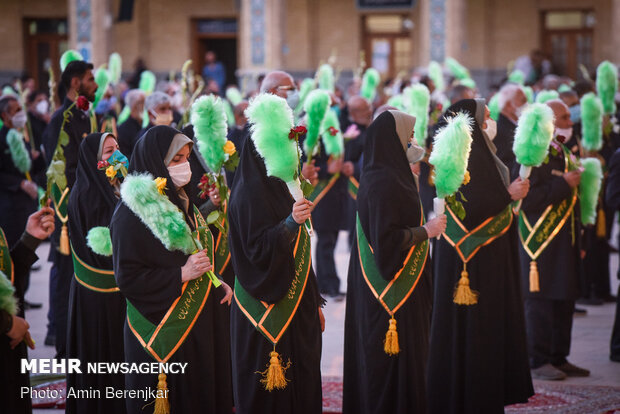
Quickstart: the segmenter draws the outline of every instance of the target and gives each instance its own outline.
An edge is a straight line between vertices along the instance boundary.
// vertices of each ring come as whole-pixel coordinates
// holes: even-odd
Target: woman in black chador
[[[399,111],[385,111],[368,127],[364,149],[364,161],[357,201],[359,217],[357,239],[350,257],[345,328],[343,413],[425,413],[427,408],[425,386],[432,295],[430,265],[428,261],[428,239],[439,235],[445,227],[445,216],[438,217],[425,224],[419,195],[409,163],[415,163],[424,156],[424,150],[414,143],[407,148],[413,137],[415,118]],[[385,345],[387,327],[397,323],[399,353]]]
[[[118,204],[110,226],[113,248],[114,271],[119,288],[127,300],[127,320],[124,334],[125,360],[130,363],[161,361],[187,363],[184,373],[170,373],[165,377],[171,413],[232,413],[232,394],[230,374],[229,352],[218,345],[219,338],[228,332],[218,332],[215,308],[231,298],[232,292],[226,284],[216,289],[204,275],[212,266],[206,249],[189,255],[182,250],[169,250],[163,243],[171,241],[162,235],[164,224],[154,225],[154,214],[170,202],[174,211],[181,212],[190,230],[203,229],[206,225],[189,199],[191,171],[188,160],[193,144],[191,140],[176,129],[165,126],[157,126],[152,128],[136,142],[129,168],[129,175],[121,190],[122,202]],[[140,186],[132,187],[133,183],[154,178],[166,179],[158,187],[168,201],[159,199],[151,214],[146,214],[139,200],[130,198],[137,192],[124,191],[128,188],[140,190]],[[125,378],[127,390],[162,389],[157,375],[129,373]],[[152,399],[128,398],[126,404],[128,413],[153,412]],[[145,195],[151,197],[150,189]]]
[[[286,366],[290,358],[291,364],[284,374],[289,381],[283,389],[265,390],[257,372],[263,372],[270,361],[270,353],[275,347],[255,328],[246,315],[239,300],[239,285],[255,300],[273,304],[288,296],[290,290],[297,290],[294,281],[297,272],[293,256],[300,231],[300,226],[310,215],[311,203],[303,199],[295,203],[284,182],[275,177],[267,177],[264,163],[258,154],[252,139],[245,140],[230,199],[229,219],[230,223],[229,239],[233,268],[236,276],[235,297],[231,309],[231,349],[235,405],[237,414],[260,413],[320,413],[322,409],[322,396],[320,367],[321,347],[320,297],[315,276],[311,268],[307,274],[305,288],[297,304],[296,311],[278,316],[290,321],[275,348],[282,359],[282,364]],[[309,242],[303,247],[309,249]]]
[[[122,374],[94,374],[85,372],[87,363],[108,362],[116,363],[124,361],[123,340],[123,329],[125,317],[125,301],[114,281],[112,258],[94,253],[87,245],[88,230],[99,226],[108,227],[118,199],[119,178],[116,174],[111,179],[106,176],[105,170],[99,168],[99,162],[127,161],[118,150],[116,138],[111,134],[94,133],[87,136],[80,145],[75,184],[71,192],[68,209],[70,237],[75,265],[75,274],[71,282],[67,352],[68,358],[78,358],[81,362],[83,374],[68,374],[67,387],[76,390],[99,390],[103,398],[107,386],[123,390],[124,379]],[[125,405],[123,399],[105,399],[67,398],[67,413],[125,413]]]
[[[446,118],[462,111],[473,119],[472,144],[468,167],[471,182],[459,188],[465,199],[463,203],[466,215],[461,224],[470,232],[490,219],[497,219],[498,223],[468,242],[485,242],[466,264],[471,289],[479,293],[476,304],[462,305],[454,303],[453,294],[464,268],[463,260],[443,235],[435,246],[434,263],[434,296],[428,374],[429,412],[434,413],[502,413],[505,405],[526,402],[533,393],[527,355],[523,306],[520,283],[518,244],[515,224],[509,207],[512,202],[523,198],[527,194],[529,182],[518,179],[511,183],[508,169],[495,154],[494,136],[485,131],[487,122],[492,122],[483,100],[468,99],[457,102],[449,108],[440,123],[445,125]],[[458,226],[448,213],[447,234]]]

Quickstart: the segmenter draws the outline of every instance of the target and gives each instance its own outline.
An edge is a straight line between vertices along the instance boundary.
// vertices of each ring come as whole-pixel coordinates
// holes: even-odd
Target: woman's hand
[[[447,217],[445,214],[441,214],[430,220],[423,226],[427,233],[429,239],[431,239],[438,236],[444,232],[446,228],[447,222]]]
[[[231,287],[227,284],[225,282],[221,281],[221,285],[224,289],[224,294],[225,292],[224,298],[220,301],[220,305],[226,303],[230,306],[233,294]]]
[[[34,349],[34,343],[31,338],[28,330],[29,326],[28,322],[24,319],[17,316],[13,316],[13,323],[11,329],[6,334],[10,339],[10,346],[12,350],[24,340],[30,349]]]
[[[214,189],[209,190],[208,194],[211,201],[216,207],[219,207],[221,203],[221,200],[218,188],[216,186],[212,188]]]
[[[201,276],[205,273],[212,270],[213,267],[207,254],[207,250],[206,249],[189,256],[186,263],[181,269],[182,273],[182,281],[183,283],[197,278]]]
[[[26,232],[32,236],[40,240],[44,240],[52,234],[55,228],[54,210],[48,206],[43,208],[29,216],[26,225]]]
[[[300,199],[294,203],[292,212],[292,216],[296,223],[301,224],[305,222],[311,215],[312,210],[314,205],[311,201],[304,199]]]
[[[515,201],[520,200],[526,197],[530,186],[529,179],[523,180],[519,177],[509,185],[508,190],[512,200]]]

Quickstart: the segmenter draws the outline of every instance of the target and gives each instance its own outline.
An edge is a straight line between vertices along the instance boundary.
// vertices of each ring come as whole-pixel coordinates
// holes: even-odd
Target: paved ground
[[[591,370],[593,374],[587,378],[572,378],[565,381],[576,384],[620,386],[620,364],[609,361],[609,343],[615,308],[611,303],[601,306],[587,306],[588,316],[576,317],[574,322],[572,352],[570,358],[571,362]],[[37,264],[42,266],[40,270],[33,272],[30,290],[27,295],[28,301],[44,303],[43,309],[27,311],[27,318],[31,326],[31,333],[37,344],[36,350],[30,352],[30,358],[51,358],[54,354],[54,348],[43,346],[46,330],[47,318],[49,263],[41,259]],[[323,339],[322,373],[326,376],[341,376],[343,364],[343,343],[345,303],[330,300],[325,308],[326,328]],[[343,282],[342,291],[346,290],[346,276],[348,265],[348,253],[346,233],[341,232],[336,251],[337,267]],[[612,288],[615,293],[619,284],[615,276],[618,267],[618,254],[611,257],[612,281]],[[43,244],[37,252],[40,258],[47,258],[49,244]],[[36,410],[35,413],[49,413],[49,410]]]

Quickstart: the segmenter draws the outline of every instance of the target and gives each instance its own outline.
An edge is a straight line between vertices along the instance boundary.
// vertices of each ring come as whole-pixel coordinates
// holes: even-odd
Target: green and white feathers
[[[596,85],[597,91],[602,103],[605,114],[614,114],[616,111],[615,96],[618,89],[618,69],[615,65],[608,61],[604,61],[597,67]]]
[[[334,110],[328,109],[322,123],[322,138],[327,155],[338,157],[344,154],[344,141],[337,114]],[[334,128],[336,131],[334,135],[331,135],[330,128]]]
[[[431,61],[428,66],[428,75],[433,82],[437,90],[442,91],[445,89],[445,85],[443,73],[443,69],[439,63],[435,61]]]
[[[316,89],[310,92],[304,103],[304,109],[306,113],[306,120],[307,132],[304,144],[304,151],[309,158],[313,155],[318,143],[318,140],[320,135],[324,117],[328,110],[331,100],[329,93],[322,89]]]
[[[110,54],[108,62],[108,69],[110,81],[111,83],[116,84],[120,81],[122,74],[122,60],[121,55],[116,52]]]
[[[376,95],[377,89],[381,80],[380,73],[376,69],[371,67],[366,70],[364,74],[362,79],[362,83],[360,91],[360,96],[365,98],[372,102]]]
[[[559,94],[557,91],[553,90],[542,90],[536,95],[535,102],[538,103],[546,103],[546,102],[551,100],[558,99],[559,98]]]
[[[462,112],[447,120],[447,125],[438,131],[434,138],[434,145],[428,162],[435,167],[435,185],[437,192],[437,198],[444,198],[455,194],[462,184],[467,168],[472,140],[472,118],[468,115]]]
[[[525,75],[521,70],[517,69],[513,71],[512,71],[508,77],[508,81],[519,84],[520,85],[524,85],[525,79]]]
[[[263,159],[266,168],[267,176],[277,177],[287,183],[294,181],[299,164],[297,141],[289,139],[289,134],[293,126],[293,116],[292,111],[284,99],[275,95],[266,93],[259,95],[252,99],[245,113],[251,125],[251,137],[258,153]]]
[[[25,144],[22,134],[15,129],[10,129],[7,134],[7,145],[8,145],[12,160],[17,169],[23,174],[25,174],[31,170],[31,159]]]
[[[113,251],[109,227],[99,226],[98,227],[94,227],[89,230],[86,238],[88,247],[95,253],[104,256],[112,256]]]
[[[211,170],[215,173],[219,173],[226,159],[226,155],[224,148],[227,141],[227,134],[228,128],[226,110],[224,101],[215,95],[207,95],[199,98],[195,101],[191,108],[191,120],[200,153]]]
[[[579,186],[579,193],[581,216],[582,223],[587,224],[595,224],[597,213],[597,207],[603,176],[601,164],[597,158],[581,158],[581,164],[584,169],[581,175],[581,180]]]
[[[599,151],[602,147],[602,130],[603,106],[600,99],[592,92],[583,95],[580,102],[581,107],[582,133],[582,144],[585,149],[591,151]]]
[[[497,121],[501,112],[501,110],[499,107],[499,93],[495,93],[491,98],[488,103],[489,110],[490,112],[490,116],[493,120]]]
[[[530,167],[537,167],[541,165],[547,156],[550,143],[553,138],[554,128],[554,114],[552,110],[547,104],[535,103],[527,107],[519,119],[515,132],[513,147],[513,151],[519,164]]]
[[[110,76],[108,70],[102,65],[96,70],[95,75],[95,80],[98,86],[98,87],[95,93],[95,99],[93,102],[93,108],[95,108],[100,101],[104,95],[110,82]]]
[[[83,56],[77,51],[72,49],[69,49],[62,54],[60,60],[60,66],[61,72],[65,72],[64,71],[69,63],[73,61],[79,61],[84,60]]]
[[[156,83],[156,77],[154,73],[148,70],[146,70],[141,73],[139,84],[139,89],[146,93],[147,95],[152,93],[155,89]]]
[[[4,272],[0,271],[0,309],[5,311],[11,315],[15,315],[17,312],[17,301],[14,295],[15,289],[11,283],[8,277]]]
[[[427,135],[429,114],[428,114],[430,102],[430,94],[428,88],[423,84],[415,84],[410,87],[408,92],[409,100],[409,113],[416,118],[414,133],[416,140],[420,146],[425,147],[425,143]]]
[[[455,59],[451,57],[446,57],[444,63],[446,67],[453,77],[459,80],[467,79],[471,77],[468,69],[462,65]]]
[[[122,201],[146,226],[161,243],[170,251],[176,250],[190,255],[195,249],[195,244],[192,238],[191,231],[185,220],[183,213],[170,201],[166,195],[159,193],[153,176],[148,174],[130,174],[125,178],[120,191]]]
[[[310,93],[315,87],[315,83],[314,79],[309,78],[305,78],[301,83],[300,87],[299,96],[299,102],[294,112],[298,114],[303,110],[305,101]]]
[[[318,80],[318,85],[320,89],[326,90],[329,92],[333,92],[335,88],[334,70],[330,64],[325,63],[318,68],[316,76]]]
[[[234,106],[235,106],[242,102],[243,100],[241,93],[238,88],[234,86],[231,86],[226,89],[226,94],[225,92],[226,97],[230,103]]]

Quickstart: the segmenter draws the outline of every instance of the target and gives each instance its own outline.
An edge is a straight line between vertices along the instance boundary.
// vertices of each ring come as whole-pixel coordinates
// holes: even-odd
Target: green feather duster
[[[515,132],[513,147],[513,151],[519,164],[528,167],[537,167],[541,165],[547,156],[550,143],[553,138],[554,126],[554,115],[552,109],[545,104],[535,103],[527,106],[519,120]]]
[[[235,127],[236,121],[235,122],[234,112],[233,108],[231,104],[228,100],[224,100],[223,103],[224,103],[224,107],[227,119],[227,124],[229,128],[231,128]]]
[[[177,250],[191,255],[195,248],[190,229],[185,220],[183,213],[169,200],[167,196],[159,193],[153,176],[148,174],[131,174],[126,177],[121,187],[121,199],[127,206],[145,225],[162,244],[170,251]],[[168,183],[169,187],[174,184]]]
[[[550,100],[559,99],[559,94],[557,91],[553,90],[541,90],[536,96],[535,102],[538,103],[545,103]]]
[[[98,86],[98,87],[95,93],[95,99],[93,102],[93,108],[95,108],[105,94],[107,88],[110,81],[110,77],[108,71],[102,66],[96,70],[95,75],[95,80]]]
[[[416,140],[420,146],[425,147],[425,143],[427,134],[429,116],[430,94],[428,88],[422,84],[415,84],[410,87],[409,94],[410,100],[409,109],[409,113],[416,118],[414,133]]]
[[[10,129],[7,134],[7,142],[13,163],[22,174],[25,174],[31,170],[31,159],[25,144],[22,134],[15,129]]]
[[[310,92],[304,103],[304,109],[306,113],[306,120],[307,132],[304,144],[304,150],[307,157],[311,157],[313,154],[316,148],[321,130],[323,120],[329,108],[331,99],[329,94],[327,91],[320,89],[316,89]]]
[[[251,101],[245,113],[251,125],[251,137],[259,154],[264,159],[267,175],[279,178],[287,183],[294,182],[299,163],[297,142],[288,138],[293,125],[293,114],[285,99],[272,94],[260,94]]]
[[[87,244],[90,249],[96,254],[109,257],[112,256],[113,249],[112,248],[112,244],[109,227],[99,226],[98,227],[94,227],[89,230],[87,236]]]
[[[459,113],[453,117],[448,119],[447,125],[438,131],[434,138],[434,145],[428,162],[435,167],[435,185],[438,198],[445,198],[456,193],[462,184],[467,168],[469,156],[471,150],[472,136],[472,118],[468,115],[463,113]]]
[[[567,92],[571,91],[572,89],[569,85],[565,84],[561,84],[558,88],[558,92],[560,93]]]
[[[581,164],[584,169],[581,175],[581,180],[579,186],[579,197],[582,223],[587,224],[595,224],[597,213],[597,207],[603,176],[601,164],[597,158],[581,158]]]
[[[443,69],[439,63],[435,61],[430,61],[428,68],[428,74],[435,86],[436,90],[442,91],[445,89],[445,85],[443,73]]]
[[[155,89],[156,83],[156,77],[153,72],[149,71],[150,70],[146,70],[141,73],[139,84],[139,89],[148,94],[152,93]]]
[[[469,70],[462,65],[455,59],[451,57],[447,57],[444,62],[446,67],[453,77],[459,80],[470,78]]]
[[[122,74],[122,60],[121,55],[115,52],[110,54],[108,64],[109,75],[110,77],[110,82],[116,84],[120,81]]]
[[[223,150],[227,140],[227,118],[225,110],[224,101],[215,95],[208,95],[198,98],[191,107],[191,120],[198,145],[198,149],[211,171],[219,173],[226,159],[226,154]]]
[[[380,73],[376,69],[371,67],[366,70],[364,74],[362,79],[362,83],[360,91],[360,95],[368,100],[373,101],[376,95],[377,88],[381,80]]]
[[[590,92],[583,96],[580,101],[581,109],[581,118],[582,122],[581,126],[582,138],[582,144],[585,149],[591,151],[599,151],[602,147],[602,129],[603,107],[600,99],[592,92]]]
[[[533,103],[534,101],[534,92],[532,87],[528,86],[527,86],[522,87],[522,88],[526,96],[528,103]]]
[[[520,85],[523,85],[525,81],[525,75],[521,70],[517,69],[513,71],[512,71],[508,77],[508,81],[511,82],[516,83]]]
[[[326,90],[333,93],[335,87],[334,72],[332,66],[326,62],[326,64],[322,64],[319,68],[317,72],[318,84],[320,89]]]
[[[499,107],[499,93],[495,93],[489,101],[488,104],[489,109],[491,118],[496,121],[498,120],[499,116],[499,115],[501,111]]]
[[[79,61],[84,60],[83,56],[77,51],[72,49],[69,49],[62,54],[60,60],[60,64],[61,72],[65,72],[64,71],[69,63],[73,61]]]
[[[329,109],[325,115],[322,125],[322,138],[325,148],[326,153],[331,156],[340,157],[344,152],[344,141],[337,114],[334,110]],[[333,135],[329,132],[330,127],[334,128],[337,132]]]
[[[130,116],[131,112],[131,108],[130,110],[129,105],[125,105],[122,110],[118,117],[117,125],[118,124],[119,125],[126,121]]]
[[[402,111],[406,111],[406,107],[405,107],[403,94],[399,94],[393,96],[388,100],[387,105],[392,106]]]
[[[305,101],[310,93],[315,87],[315,83],[314,79],[309,78],[305,78],[302,82],[300,86],[299,97],[299,103],[295,109],[295,113],[298,114],[303,110]]]
[[[597,67],[596,85],[598,93],[602,103],[605,114],[614,114],[616,111],[615,96],[618,89],[618,69],[615,65],[608,61],[604,61]]]
[[[459,80],[459,84],[463,85],[471,89],[475,89],[476,88],[476,84],[474,80],[470,78],[467,78]]]
[[[11,315],[15,315],[17,312],[17,301],[14,295],[15,289],[11,283],[10,280],[4,272],[0,271],[0,309],[5,311]]]
[[[243,99],[241,93],[237,87],[231,86],[226,89],[226,97],[230,103],[234,106],[238,105]]]

